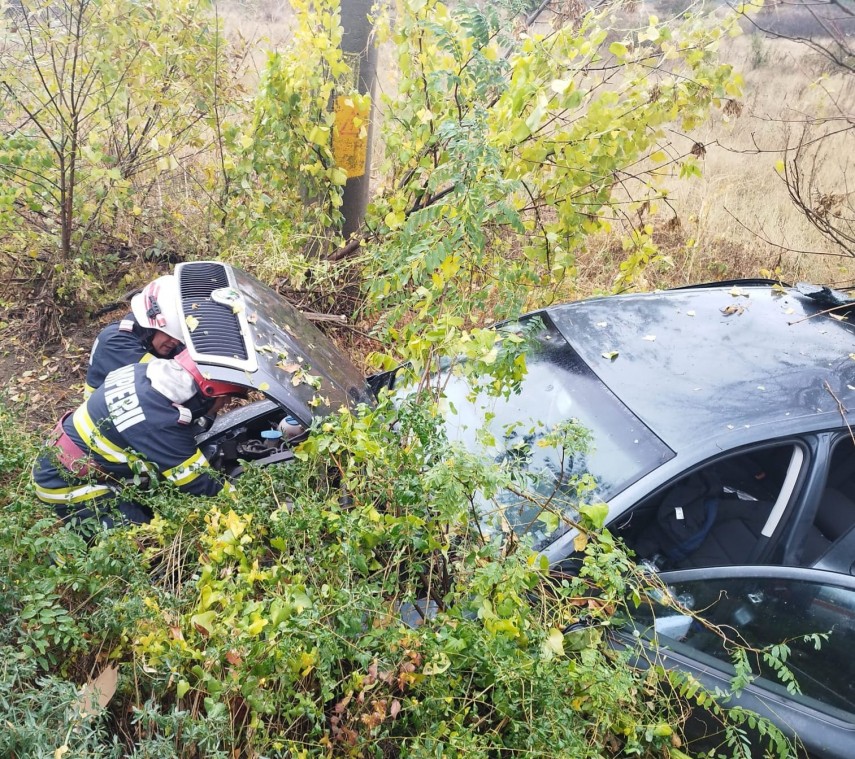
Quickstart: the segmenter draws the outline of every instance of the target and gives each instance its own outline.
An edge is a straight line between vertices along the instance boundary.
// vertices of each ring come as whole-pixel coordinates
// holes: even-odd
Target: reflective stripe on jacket
[[[95,468],[89,481],[76,477],[59,463],[56,455],[42,455],[34,470],[37,494],[45,502],[69,502],[102,496],[111,490],[110,483],[131,479],[136,475],[161,476],[186,493],[196,495],[214,495],[224,488],[233,490],[210,466],[195,442],[195,425],[180,424],[180,410],[167,398],[152,387],[143,364],[133,364],[111,372],[100,387],[62,425],[63,430],[73,442],[89,455]],[[94,484],[100,491],[84,489]]]

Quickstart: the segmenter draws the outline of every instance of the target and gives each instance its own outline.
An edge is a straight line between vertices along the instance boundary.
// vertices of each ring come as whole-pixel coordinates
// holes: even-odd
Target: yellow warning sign
[[[348,178],[356,178],[364,175],[366,166],[368,129],[370,113],[370,98],[360,98],[356,100],[349,96],[339,96],[334,103],[335,121],[332,138],[333,154],[338,165],[346,171]]]

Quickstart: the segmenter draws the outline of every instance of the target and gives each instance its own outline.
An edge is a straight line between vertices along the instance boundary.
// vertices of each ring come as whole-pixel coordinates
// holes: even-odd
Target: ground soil
[[[108,323],[121,317],[126,312],[119,310],[87,323],[67,325],[62,337],[44,346],[31,326],[14,320],[6,322],[0,333],[0,400],[18,413],[35,429],[49,429],[62,413],[74,409],[82,400],[84,382],[90,349],[99,331]]]

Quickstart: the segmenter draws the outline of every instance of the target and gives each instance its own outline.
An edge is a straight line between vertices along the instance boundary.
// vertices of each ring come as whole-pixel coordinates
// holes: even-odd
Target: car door
[[[668,667],[693,673],[708,689],[721,688],[727,690],[736,671],[731,653],[736,642],[749,646],[748,660],[756,677],[732,702],[765,716],[789,734],[797,736],[811,758],[851,759],[855,745],[855,598],[855,577],[816,569],[758,566],[703,568],[661,573],[660,578],[669,590],[635,609],[620,634],[625,642],[641,640],[645,651]],[[786,665],[797,685],[779,676],[763,654],[763,650],[784,643],[788,646]],[[680,604],[694,611],[706,624],[683,611]]]

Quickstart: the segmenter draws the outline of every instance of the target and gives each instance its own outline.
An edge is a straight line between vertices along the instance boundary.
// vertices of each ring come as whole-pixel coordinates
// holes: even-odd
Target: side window
[[[804,459],[800,447],[788,444],[749,451],[713,462],[675,483],[662,493],[642,504],[612,530],[636,553],[638,559],[659,570],[761,563],[769,560],[772,537],[791,498]]]
[[[806,536],[803,551],[803,561],[805,565],[815,564],[828,555],[836,544],[846,537],[855,525],[855,445],[848,435],[839,441],[832,452],[825,488],[819,500],[813,522]],[[850,556],[840,571],[848,571],[854,557]]]
[[[855,590],[810,581],[787,578],[718,578],[675,583],[668,588],[685,606],[696,609],[716,630],[678,612],[671,606],[641,606],[634,617],[636,627],[655,631],[662,642],[679,651],[691,654],[689,649],[725,662],[731,662],[730,642],[739,642],[751,648],[750,663],[754,672],[760,675],[759,685],[849,721],[855,720],[855,659],[851,655],[855,641]],[[786,665],[795,676],[801,694],[788,690],[766,661],[760,650],[784,642],[790,647]]]

